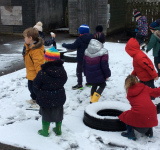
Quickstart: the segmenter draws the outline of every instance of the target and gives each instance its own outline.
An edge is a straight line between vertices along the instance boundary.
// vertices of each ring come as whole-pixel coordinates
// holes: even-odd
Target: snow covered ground
[[[154,137],[150,139],[136,132],[137,140],[135,141],[130,140],[121,136],[121,132],[113,132],[101,131],[89,128],[83,122],[83,116],[85,108],[90,104],[90,88],[85,86],[85,76],[84,79],[84,91],[76,90],[72,90],[71,87],[77,83],[76,72],[76,63],[69,63],[65,62],[64,65],[68,75],[68,80],[65,86],[67,98],[66,102],[64,106],[64,119],[62,123],[62,136],[57,136],[53,133],[52,128],[56,125],[53,123],[51,124],[50,129],[50,137],[45,137],[38,135],[37,131],[42,128],[41,121],[41,117],[37,111],[30,110],[26,110],[30,105],[25,101],[30,99],[29,92],[27,87],[26,70],[24,69],[18,71],[10,74],[6,75],[0,77],[0,142],[8,144],[33,150],[87,150],[125,150],[160,150],[160,125],[154,128]],[[125,44],[117,43],[113,43],[107,42],[103,45],[108,49],[109,53],[109,61],[110,67],[112,74],[110,78],[107,82],[107,85],[98,103],[101,103],[109,101],[117,101],[128,104],[128,100],[126,98],[126,94],[124,88],[124,81],[127,75],[131,73],[132,69],[132,59],[125,51]],[[151,51],[146,55],[148,55],[153,62],[153,57]],[[157,99],[152,102],[156,103],[160,102],[160,98],[155,98]],[[156,86],[160,86],[160,78],[155,84]],[[108,143],[116,144],[118,146],[112,146]],[[158,113],[158,118],[160,121],[160,116]],[[60,47],[61,42],[57,45]]]

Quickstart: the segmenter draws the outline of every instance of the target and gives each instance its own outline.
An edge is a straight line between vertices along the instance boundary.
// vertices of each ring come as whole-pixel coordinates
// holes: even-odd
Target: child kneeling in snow
[[[152,127],[157,126],[158,124],[157,116],[157,112],[156,107],[151,100],[151,96],[156,97],[160,96],[160,88],[155,88],[153,89],[147,86],[142,83],[138,82],[138,80],[135,75],[130,75],[126,78],[125,83],[125,87],[127,94],[127,98],[130,103],[131,107],[131,110],[126,111],[122,113],[119,117],[120,120],[125,123],[127,128],[127,132],[122,132],[121,136],[127,137],[130,139],[136,140],[135,134],[134,133],[134,129],[139,132],[144,134],[148,137],[153,137],[153,131]]]
[[[43,136],[49,136],[49,130],[50,122],[56,122],[56,127],[52,129],[56,134],[57,135],[61,135],[61,127],[63,116],[63,106],[66,100],[66,96],[64,86],[67,80],[67,75],[65,70],[63,66],[63,62],[60,58],[60,53],[53,47],[51,48],[46,50],[44,57],[46,63],[41,66],[42,69],[39,72],[34,80],[33,85],[37,98],[36,100],[40,107],[39,113],[42,115],[42,130],[39,130],[38,133]]]

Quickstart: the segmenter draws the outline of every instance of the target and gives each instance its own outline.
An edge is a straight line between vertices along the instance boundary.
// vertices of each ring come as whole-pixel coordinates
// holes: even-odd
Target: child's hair
[[[128,88],[129,88],[136,84],[137,82],[138,84],[138,80],[136,76],[132,75],[128,75],[126,79],[125,80],[125,86],[126,92],[128,92]]]
[[[32,37],[33,41],[38,41],[39,33],[37,29],[31,27],[26,29],[25,29],[23,33],[23,36],[26,37]]]
[[[105,37],[104,33],[98,32],[94,34],[94,38],[92,39],[95,39],[102,43],[102,45],[105,41]]]

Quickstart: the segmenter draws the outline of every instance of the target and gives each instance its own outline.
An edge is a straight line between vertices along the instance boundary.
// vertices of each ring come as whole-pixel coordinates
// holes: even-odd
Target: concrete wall
[[[9,24],[11,25],[3,25],[0,18],[0,33],[4,33],[8,34],[15,33],[22,33],[25,29],[29,27],[33,27],[38,21],[42,21],[44,30],[49,32],[54,29],[57,28],[66,26],[65,25],[65,18],[64,20],[65,14],[65,9],[67,5],[67,1],[69,0],[0,0],[0,6],[21,6],[22,8],[22,25],[13,25],[13,23]],[[1,18],[1,14],[0,12],[0,16]]]
[[[115,32],[121,31],[125,29],[125,19],[126,13],[125,15],[126,9],[126,0],[81,0],[69,0],[68,3],[69,23],[69,33],[72,35],[78,35],[78,27],[82,24],[86,24],[90,26],[91,32],[92,33],[96,32],[95,31],[95,27],[99,24],[103,26],[104,30],[104,32],[106,35],[111,34]]]
[[[78,35],[78,29],[81,24],[85,24],[89,25],[90,29],[90,32],[93,33],[95,32],[95,27],[98,25],[102,25],[104,29],[104,33],[106,33],[107,27],[107,1],[109,0],[68,0],[68,7],[69,25],[69,33],[72,35]]]
[[[52,30],[56,28],[63,27],[65,27],[65,12],[68,0],[35,0],[35,20],[36,22],[41,21],[43,22],[44,30],[48,31]]]
[[[0,24],[0,33],[4,33],[8,34],[15,33],[21,33],[23,32],[25,28],[31,27],[35,22],[35,4],[34,0],[33,0],[29,2],[28,1],[28,0],[0,0],[0,6],[22,6],[22,24],[24,25],[2,25],[1,21]]]

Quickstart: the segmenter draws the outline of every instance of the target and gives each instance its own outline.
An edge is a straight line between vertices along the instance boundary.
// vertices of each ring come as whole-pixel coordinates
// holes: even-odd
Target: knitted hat
[[[37,30],[42,32],[43,28],[41,27],[43,26],[42,22],[38,21],[40,22],[37,22],[35,26],[32,28],[36,28]]]
[[[135,18],[142,15],[141,14],[137,9],[136,9],[135,8],[133,14]]]
[[[60,54],[58,50],[53,47],[48,49],[45,51],[44,59],[46,61],[44,62],[55,61],[60,59]]]
[[[155,22],[160,26],[160,19],[157,19]]]
[[[103,27],[101,25],[97,25],[99,26],[96,26],[96,32],[103,32]]]
[[[155,28],[159,26],[159,24],[155,21],[151,23],[149,27],[150,29],[155,30]]]
[[[85,24],[82,24],[79,28],[79,34],[89,33],[89,26]]]
[[[94,39],[96,39],[102,43],[106,42],[105,41],[105,37],[104,33],[103,33],[98,32],[94,34]]]

